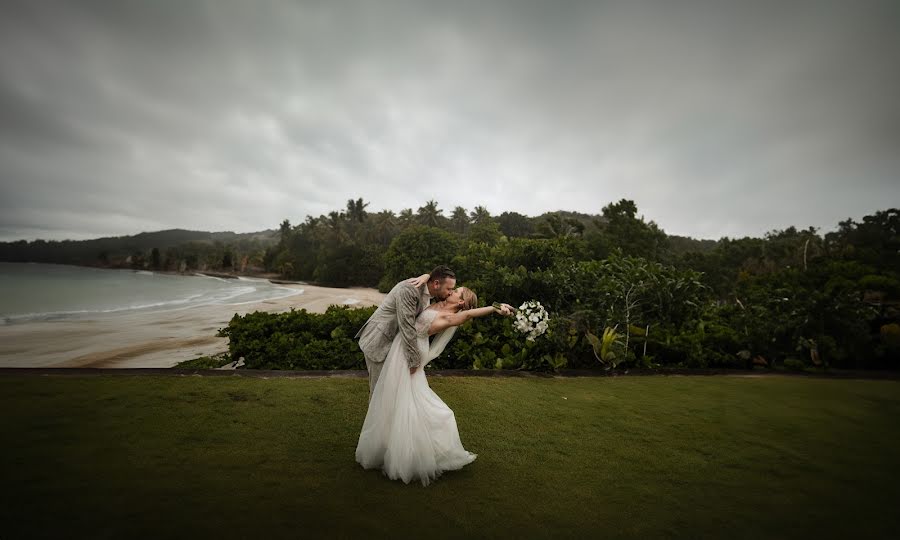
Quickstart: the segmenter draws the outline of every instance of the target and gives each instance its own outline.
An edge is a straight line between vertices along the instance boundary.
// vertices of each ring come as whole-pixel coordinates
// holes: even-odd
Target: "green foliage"
[[[436,368],[449,369],[498,369],[544,371],[554,371],[564,367],[586,367],[590,365],[589,349],[569,320],[562,318],[550,318],[548,331],[533,341],[527,341],[524,335],[515,330],[510,318],[487,317],[473,320],[459,327],[453,340],[442,355],[430,363]]]
[[[593,334],[596,329],[616,328],[618,334],[607,349],[605,365],[628,366],[672,365],[749,368],[755,363],[774,366],[798,355],[811,366],[896,368],[900,364],[894,331],[900,298],[898,210],[891,210],[864,217],[862,222],[844,221],[837,232],[820,237],[813,228],[770,231],[764,238],[723,239],[713,242],[679,238],[674,245],[656,224],[639,216],[634,202],[624,199],[604,207],[600,217],[559,211],[532,218],[511,212],[493,218],[486,208],[454,208],[448,220],[433,200],[414,211],[365,213],[362,199],[348,202],[347,212],[333,212],[292,228],[283,222],[280,252],[267,252],[265,260],[297,278],[337,285],[379,285],[382,290],[442,263],[450,263],[462,283],[476,291],[483,304],[501,300],[515,305],[534,297],[551,312],[551,330],[534,343],[526,342],[505,319],[485,318],[466,324],[435,367],[554,370],[561,366],[598,368],[604,355],[602,337]],[[312,366],[317,344],[295,338],[291,332],[270,332],[271,347],[302,347],[308,352],[285,354],[286,362]],[[332,351],[354,350],[351,344],[337,339]]]
[[[649,350],[664,363],[681,365],[697,368],[713,367],[718,368],[729,368],[750,367],[749,360],[743,352],[742,343],[737,332],[719,319],[715,310],[709,310],[703,314],[702,318],[691,324],[687,324],[677,330],[665,327],[657,328],[656,337],[649,340]]]
[[[396,283],[406,278],[419,275],[430,270],[440,264],[445,264],[452,259],[457,250],[457,240],[452,234],[444,230],[427,226],[413,226],[403,231],[393,240],[384,257],[384,275],[379,283],[379,289],[383,292],[390,290]]]
[[[806,367],[803,361],[799,359],[795,358],[786,358],[783,363],[785,369],[791,371],[804,371]]]
[[[900,209],[896,208],[877,212],[873,215],[865,216],[860,224],[850,219],[839,223],[839,230],[825,235],[824,242],[827,251],[835,257],[854,259],[879,269],[887,270],[900,268]]]
[[[873,367],[874,326],[878,319],[878,309],[864,300],[862,281],[877,270],[853,261],[817,259],[805,271],[798,268],[786,268],[742,280],[735,289],[735,301],[718,310],[723,322],[739,332],[748,349],[771,360],[793,355],[800,338],[813,339],[818,345],[818,354],[825,363],[837,367]]]
[[[502,233],[508,237],[528,237],[534,232],[535,228],[532,219],[516,212],[503,212],[496,220]]]
[[[376,245],[367,245],[363,246],[346,243],[338,243],[321,247],[311,278],[319,284],[325,286],[344,286],[355,283],[375,283],[383,272],[383,267],[380,247]]]
[[[244,357],[246,369],[298,369],[321,370],[344,369],[365,369],[364,357],[353,337],[376,308],[354,308],[332,305],[322,314],[309,313],[305,310],[292,310],[288,313],[274,314],[262,312],[254,312],[241,316],[236,314],[218,335],[229,338],[229,353],[233,359]]]
[[[235,315],[219,335],[229,338],[229,353],[232,358],[244,358],[246,369],[365,369],[364,357],[353,337],[376,308],[351,308],[343,306],[330,306],[324,314],[310,313],[304,310],[278,314],[255,312],[243,316]],[[551,319],[548,331],[533,342],[526,341],[523,335],[514,329],[509,318],[487,317],[473,320],[459,328],[454,339],[442,355],[429,365],[437,368],[512,369],[551,371],[568,365],[578,351],[585,352],[570,321]]]
[[[616,331],[616,327],[606,327],[603,332],[602,337],[598,337],[587,330],[585,335],[593,350],[595,357],[609,368],[615,368],[618,363],[626,359],[625,345],[621,338],[624,337]]]
[[[585,227],[583,223],[576,219],[571,217],[565,217],[559,213],[553,213],[544,216],[537,226],[537,233],[540,237],[549,239],[575,237],[583,234]]]
[[[183,361],[174,366],[175,368],[182,369],[218,369],[233,361],[228,352],[215,355],[198,357],[199,358]]]
[[[468,228],[468,238],[469,242],[478,243],[483,243],[492,246],[501,241],[503,235],[498,224],[492,221],[484,221],[475,223]]]
[[[602,210],[602,218],[595,221],[601,237],[594,242],[598,255],[602,256],[616,249],[620,250],[624,255],[638,256],[657,261],[667,260],[669,256],[669,244],[666,234],[652,221],[646,222],[643,217],[637,217],[637,207],[632,200],[623,199],[615,203],[605,206]]]

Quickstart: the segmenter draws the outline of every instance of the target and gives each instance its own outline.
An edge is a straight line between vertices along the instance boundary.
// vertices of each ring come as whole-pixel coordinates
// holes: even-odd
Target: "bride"
[[[418,478],[425,487],[445,471],[459,469],[475,460],[478,455],[465,450],[460,439],[454,413],[430,388],[425,376],[424,367],[441,353],[454,334],[456,327],[472,318],[486,316],[496,312],[506,315],[511,314],[511,307],[503,303],[501,310],[491,307],[476,308],[477,296],[469,288],[459,287],[451,292],[447,299],[429,306],[416,319],[417,342],[422,355],[422,363],[418,368],[408,369],[401,334],[395,337],[380,376],[375,386],[356,449],[356,460],[366,469],[380,468],[390,479],[400,479],[405,483]],[[433,341],[429,346],[429,336],[436,335]]]

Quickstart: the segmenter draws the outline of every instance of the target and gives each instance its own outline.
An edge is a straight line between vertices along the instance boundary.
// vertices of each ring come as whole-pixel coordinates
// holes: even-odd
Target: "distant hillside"
[[[674,254],[679,255],[691,252],[698,252],[702,253],[711,252],[718,244],[718,240],[700,239],[696,239],[689,237],[674,235],[668,235],[668,239],[671,250]]]
[[[162,231],[141,233],[132,236],[110,237],[91,240],[78,241],[84,245],[111,246],[124,245],[133,246],[137,249],[167,248],[191,242],[215,243],[217,241],[225,243],[246,240],[270,241],[277,244],[278,230],[270,230],[248,233],[194,231],[181,229],[171,229]]]
[[[161,231],[140,233],[136,235],[83,240],[46,241],[42,240],[30,241],[0,242],[0,262],[39,262],[96,266],[119,266],[119,261],[128,258],[150,258],[153,249],[162,254],[167,250],[191,251],[205,247],[202,251],[212,250],[221,251],[237,248],[249,249],[255,247],[263,249],[277,244],[279,236],[277,229],[250,233],[192,231],[181,228]]]

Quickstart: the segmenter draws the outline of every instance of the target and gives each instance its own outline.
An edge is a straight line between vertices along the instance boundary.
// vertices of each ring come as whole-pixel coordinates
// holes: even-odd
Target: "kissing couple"
[[[405,484],[417,478],[425,487],[445,471],[460,469],[475,460],[477,454],[466,451],[461,442],[454,413],[429,387],[423,368],[441,353],[452,338],[457,327],[470,319],[497,313],[507,316],[512,314],[513,308],[507,304],[477,308],[477,295],[466,287],[456,287],[456,274],[447,266],[439,265],[431,273],[397,283],[357,334],[359,345],[364,354],[369,375],[369,405],[356,450],[356,461],[366,469],[380,468],[391,479],[401,479]]]

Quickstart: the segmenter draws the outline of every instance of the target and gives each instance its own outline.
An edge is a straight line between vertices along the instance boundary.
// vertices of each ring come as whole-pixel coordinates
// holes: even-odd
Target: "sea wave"
[[[212,305],[245,305],[270,300],[278,300],[303,293],[303,289],[273,288],[283,294],[257,296],[251,299],[234,302],[232,300],[256,294],[260,290],[255,287],[239,287],[225,291],[214,291],[210,294],[194,294],[180,299],[130,305],[104,309],[91,309],[9,314],[0,314],[0,319],[6,324],[13,324],[34,321],[62,320],[78,317],[94,315],[103,315],[135,311],[179,311],[196,307]]]
[[[242,305],[259,302],[273,300],[278,300],[286,298],[297,295],[303,294],[305,290],[301,289],[277,288],[279,290],[287,291],[286,293],[280,296],[268,297],[263,299],[259,299],[243,302],[239,302],[228,305]]]
[[[202,277],[223,282],[230,282],[230,280],[229,280],[215,276],[199,273],[194,273],[193,276],[200,277]]]
[[[131,305],[106,309],[58,311],[1,315],[6,324],[43,320],[53,320],[66,319],[78,316],[94,314],[103,314],[118,313],[128,311],[136,311],[160,307],[181,305],[190,303],[191,301],[203,296],[202,294],[195,294],[181,299],[151,303]]]

